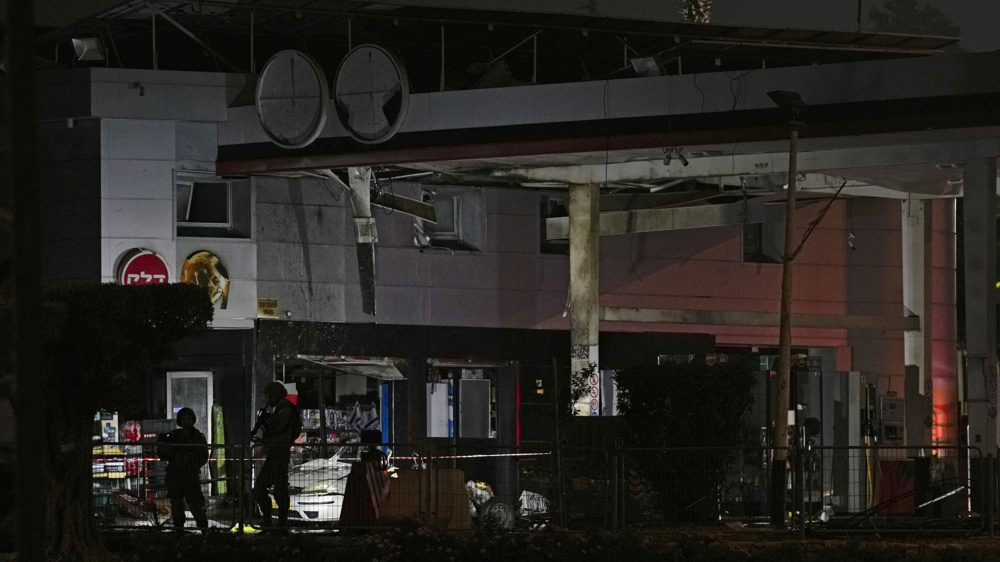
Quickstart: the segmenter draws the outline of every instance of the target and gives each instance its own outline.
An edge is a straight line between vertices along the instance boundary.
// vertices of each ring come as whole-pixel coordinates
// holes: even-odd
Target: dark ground
[[[453,562],[464,561],[487,562],[515,560],[519,562],[587,561],[641,562],[659,560],[727,562],[731,560],[772,561],[810,560],[820,562],[859,560],[874,562],[907,560],[952,561],[1000,560],[1000,541],[985,536],[909,537],[904,536],[816,537],[800,540],[797,535],[764,531],[734,530],[723,527],[634,533],[581,532],[552,529],[522,533],[439,533],[417,524],[405,523],[390,529],[362,534],[314,535],[299,533],[285,535],[267,534],[237,536],[226,532],[213,533],[205,537],[194,534],[178,537],[174,534],[143,531],[108,533],[106,537],[109,548],[124,560],[158,561],[163,560],[232,560],[372,562],[404,561]]]

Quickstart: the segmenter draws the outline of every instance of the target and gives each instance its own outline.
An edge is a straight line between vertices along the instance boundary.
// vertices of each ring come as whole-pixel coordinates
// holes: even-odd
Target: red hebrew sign
[[[128,251],[120,258],[115,280],[122,285],[139,285],[167,283],[169,279],[169,274],[166,262],[157,253],[147,250],[136,250]]]

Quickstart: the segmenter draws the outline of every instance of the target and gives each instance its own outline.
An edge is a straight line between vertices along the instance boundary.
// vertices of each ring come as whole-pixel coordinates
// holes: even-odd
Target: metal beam
[[[627,307],[600,307],[599,320],[609,322],[624,322],[748,326],[777,328],[779,323],[779,313],[733,311],[626,308]],[[897,317],[862,315],[841,315],[792,313],[791,318],[791,326],[797,328],[834,329],[867,329],[887,331],[915,331],[920,329],[920,316],[901,316]]]
[[[375,246],[378,240],[375,220],[371,214],[371,168],[349,168],[348,173],[350,188],[350,198],[353,210],[360,285],[362,300],[362,309],[364,313],[375,316],[376,312],[375,288],[376,282],[375,257]]]
[[[764,222],[764,208],[759,204],[738,202],[736,203],[673,208],[647,209],[605,212],[600,214],[600,236],[609,235],[711,227],[749,223]],[[569,217],[546,218],[546,240],[568,239],[569,235]]]
[[[533,182],[559,182],[570,184],[641,182],[687,178],[773,174],[788,169],[788,152],[759,154],[737,154],[689,158],[687,167],[675,159],[668,164],[659,159],[612,163],[542,167],[519,167],[494,170],[493,176]],[[972,158],[986,158],[1000,154],[1000,140],[982,140],[966,142],[901,145],[809,151],[799,152],[799,172],[820,172],[829,170],[936,163],[960,162]]]
[[[154,27],[155,25],[155,16],[158,15],[162,17],[184,34],[190,38],[215,57],[240,74],[244,71],[232,63],[209,45],[174,19],[168,15],[151,1],[144,2],[154,13]],[[154,32],[154,45],[155,43],[155,30]]]
[[[371,205],[377,206],[406,214],[423,220],[437,225],[435,206],[410,198],[391,193],[384,192],[377,194],[373,191],[371,194]]]
[[[434,206],[425,202],[391,193],[377,192],[371,188],[368,198],[370,205],[396,211],[436,224],[436,212]],[[338,175],[328,168],[315,172],[303,171],[304,174],[331,180],[339,185],[352,196],[352,205],[355,209],[366,204],[362,201],[356,201],[353,195],[353,188],[344,183]]]

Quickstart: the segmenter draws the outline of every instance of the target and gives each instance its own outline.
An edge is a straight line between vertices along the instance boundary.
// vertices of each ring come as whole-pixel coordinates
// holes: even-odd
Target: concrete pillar
[[[931,357],[933,388],[932,440],[934,445],[953,446],[958,444],[959,400],[959,385],[956,294],[956,199],[937,199],[924,202],[932,211],[933,222],[932,226],[935,243],[928,247],[928,255],[933,267],[932,307],[934,312],[930,320],[923,324],[925,330],[929,330],[928,338],[932,340],[932,352]]]
[[[964,247],[966,342],[967,353],[966,368],[966,399],[969,422],[969,445],[980,448],[984,454],[997,452],[996,431],[997,396],[995,364],[996,360],[996,208],[997,162],[995,158],[966,161],[964,172]]]
[[[599,294],[598,285],[599,241],[599,190],[597,185],[571,185],[569,190],[570,287],[569,292],[571,339],[571,368],[574,375],[587,370],[590,364],[598,364],[598,336],[599,332],[598,315]],[[585,389],[573,388],[574,392],[584,390],[575,405],[576,414],[583,416],[599,415],[599,372],[595,369],[585,383]]]
[[[920,317],[920,331],[904,331],[904,360],[906,380],[905,385],[906,444],[910,446],[929,446],[931,439],[931,402],[933,394],[931,383],[932,340],[930,335],[932,322],[931,315],[932,261],[930,252],[932,229],[931,207],[923,200],[902,200],[902,237],[903,293],[904,315],[914,314]]]

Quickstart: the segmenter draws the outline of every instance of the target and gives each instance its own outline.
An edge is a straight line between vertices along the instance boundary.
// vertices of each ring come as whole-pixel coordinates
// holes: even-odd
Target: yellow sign
[[[278,299],[274,298],[257,298],[257,313],[259,318],[267,318],[278,319]]]

